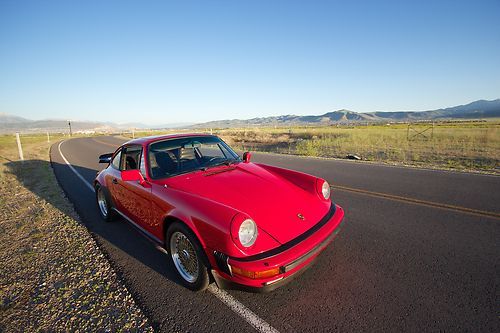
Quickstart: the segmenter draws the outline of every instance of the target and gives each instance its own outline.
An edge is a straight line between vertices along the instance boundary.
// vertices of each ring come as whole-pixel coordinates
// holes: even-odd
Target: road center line
[[[350,192],[376,197],[397,201],[419,205],[436,208],[449,210],[456,211],[473,215],[483,216],[496,219],[500,219],[500,214],[493,212],[474,209],[465,207],[446,204],[411,198],[389,194],[371,191],[343,186],[336,185],[332,185],[333,189]]]
[[[211,284],[207,290],[210,292],[230,309],[238,315],[258,331],[262,333],[278,333],[280,332],[273,327],[236,299],[226,292]],[[60,155],[66,164],[75,175],[94,193],[94,189],[90,183],[72,166],[61,151],[61,145],[66,141],[61,141],[58,145],[58,150]]]

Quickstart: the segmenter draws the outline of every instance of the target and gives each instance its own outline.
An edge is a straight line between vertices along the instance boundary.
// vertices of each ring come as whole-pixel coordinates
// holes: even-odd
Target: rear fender
[[[99,185],[103,191],[107,201],[111,206],[110,208],[116,208],[116,206],[109,190],[106,186],[102,185],[98,180],[95,180],[94,183],[94,190],[98,184]]]

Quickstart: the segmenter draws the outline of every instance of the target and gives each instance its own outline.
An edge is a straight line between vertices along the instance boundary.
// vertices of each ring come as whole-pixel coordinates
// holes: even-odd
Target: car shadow
[[[13,161],[5,163],[8,173],[14,175],[23,186],[65,214],[74,218],[86,227],[108,258],[113,251],[111,264],[121,278],[124,273],[120,267],[130,264],[132,259],[152,269],[178,285],[182,285],[176,274],[174,266],[170,262],[167,254],[160,251],[150,242],[133,226],[121,217],[117,217],[115,221],[106,223],[101,219],[96,206],[94,192],[83,183],[66,164],[41,160],[27,160],[23,161]],[[98,170],[72,165],[74,169],[90,183],[94,178]],[[60,186],[53,187],[51,182],[53,182],[52,169]],[[124,254],[117,253],[116,249],[122,250]],[[61,193],[61,187],[67,199]],[[73,213],[77,211],[78,217]]]

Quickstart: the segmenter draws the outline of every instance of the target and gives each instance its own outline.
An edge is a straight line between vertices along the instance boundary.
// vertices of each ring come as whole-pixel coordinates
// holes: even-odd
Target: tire
[[[111,206],[107,197],[101,185],[97,184],[95,187],[96,198],[96,202],[98,210],[99,213],[102,219],[106,222],[110,222],[114,220],[115,216],[114,211],[110,208],[113,206]]]
[[[206,289],[210,282],[208,270],[208,261],[204,252],[197,238],[191,230],[185,224],[178,222],[174,222],[168,229],[165,243],[171,262],[175,269],[180,280],[185,287],[193,291],[201,291]]]

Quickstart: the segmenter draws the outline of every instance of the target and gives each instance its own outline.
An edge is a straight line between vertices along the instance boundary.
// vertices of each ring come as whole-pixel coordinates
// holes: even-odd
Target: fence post
[[[132,129],[132,138],[135,139],[135,131],[136,130]]]
[[[47,143],[50,143],[50,136],[48,130],[47,133]]]
[[[16,138],[18,149],[20,160],[23,161],[24,159],[23,154],[22,147],[20,139],[19,132],[16,132]]]

